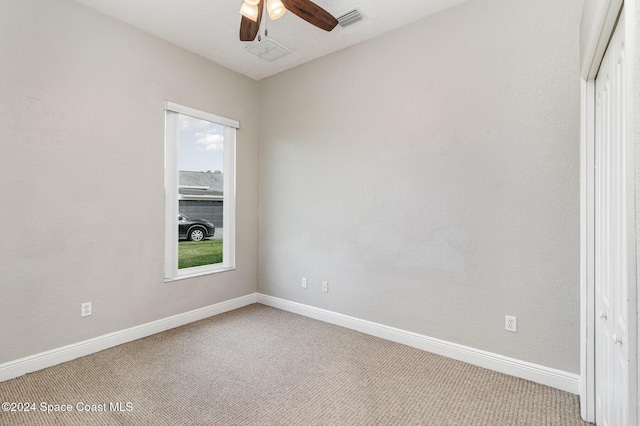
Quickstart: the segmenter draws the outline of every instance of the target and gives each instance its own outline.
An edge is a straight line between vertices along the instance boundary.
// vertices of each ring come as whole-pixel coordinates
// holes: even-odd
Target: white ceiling
[[[313,26],[290,12],[276,21],[267,21],[270,38],[291,49],[294,53],[270,63],[247,51],[246,47],[252,43],[239,41],[239,28],[241,17],[238,12],[243,0],[76,0],[76,1],[127,23],[256,80],[262,79],[311,60],[345,48],[469,0],[314,0],[318,5],[337,17],[357,7],[367,19],[343,28],[339,25],[331,32],[326,32]],[[265,20],[260,27],[263,35]]]

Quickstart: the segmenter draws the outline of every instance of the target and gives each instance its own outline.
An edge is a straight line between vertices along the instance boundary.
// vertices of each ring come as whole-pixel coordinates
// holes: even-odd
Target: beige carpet
[[[8,401],[36,403],[36,412],[16,413],[0,412],[0,425],[542,425],[582,425],[577,396],[401,345],[261,305],[253,305],[241,309],[107,350],[15,379],[0,383],[0,402]],[[62,413],[40,412],[42,402],[46,404],[70,404],[73,411]],[[106,412],[78,412],[78,403],[106,408]],[[119,402],[123,411],[108,411]]]

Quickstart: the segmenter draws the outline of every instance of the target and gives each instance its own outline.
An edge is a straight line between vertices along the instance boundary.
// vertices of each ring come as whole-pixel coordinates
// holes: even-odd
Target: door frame
[[[580,223],[581,243],[580,258],[580,343],[580,401],[582,419],[595,422],[595,289],[594,276],[595,256],[594,247],[595,235],[594,220],[595,198],[595,175],[594,171],[595,149],[595,79],[618,18],[625,21],[626,81],[628,95],[625,108],[626,137],[629,163],[627,177],[628,191],[626,195],[629,219],[627,233],[629,240],[628,250],[629,304],[629,348],[630,354],[629,377],[629,411],[630,426],[638,426],[638,389],[640,382],[638,371],[638,323],[637,314],[640,310],[640,301],[637,296],[637,243],[636,222],[637,218],[636,197],[636,156],[635,152],[636,136],[634,117],[634,97],[640,88],[634,87],[634,67],[636,60],[635,34],[639,29],[635,18],[637,14],[635,1],[627,1],[621,14],[624,0],[598,0],[594,6],[595,10],[590,31],[583,40],[583,56],[581,60],[581,102],[580,185],[581,212]]]

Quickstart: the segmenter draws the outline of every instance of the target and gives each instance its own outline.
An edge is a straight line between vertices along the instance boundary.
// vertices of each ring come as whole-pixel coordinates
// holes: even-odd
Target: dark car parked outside
[[[201,241],[208,237],[213,237],[215,232],[215,228],[213,224],[207,220],[194,218],[190,218],[180,212],[178,216],[179,236],[178,234],[179,239],[187,239],[193,241]]]

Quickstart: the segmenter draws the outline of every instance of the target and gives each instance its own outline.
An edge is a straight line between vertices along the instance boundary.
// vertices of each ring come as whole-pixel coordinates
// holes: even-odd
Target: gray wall
[[[579,46],[581,0],[506,1],[502,0],[477,0],[260,82],[260,194],[260,206],[258,287],[260,292],[574,373],[579,373]],[[518,334],[504,332],[504,314],[518,316]],[[330,282],[330,292],[324,295],[319,288],[322,279]],[[300,277],[309,278],[309,289],[301,289]]]
[[[258,94],[256,82],[69,0],[3,0],[0,16],[0,183],[0,216],[3,220],[0,256],[0,363],[45,351],[255,292],[257,284],[257,149]],[[164,210],[163,194],[164,128],[163,103],[165,99],[240,121],[241,127],[237,134],[237,270],[165,284],[163,280]],[[80,303],[93,301],[93,316],[80,318]],[[14,205],[22,205],[19,217],[11,214]]]
[[[258,83],[68,0],[5,0],[0,18],[0,143],[4,152],[0,159],[0,218],[10,218],[14,204],[26,205],[20,223],[5,227],[1,244],[0,363],[5,362],[254,292],[256,288],[265,293],[572,372],[578,372],[578,231],[578,45],[580,0],[531,2],[495,0],[477,0]],[[238,120],[237,271],[167,284],[163,283],[163,100],[169,100]],[[518,334],[503,331],[504,314],[518,315]],[[80,319],[79,304],[92,300],[94,315]],[[330,280],[330,294],[320,293],[320,280]],[[302,275],[311,281],[307,291],[299,288]],[[260,154],[258,162],[258,105],[260,109]],[[258,233],[258,190],[260,195],[260,228]],[[149,229],[142,236],[131,228]]]
[[[586,54],[587,45],[589,41],[589,37],[594,25],[593,21],[596,14],[597,4],[600,0],[583,0],[583,7],[580,26],[580,58],[582,59]]]

